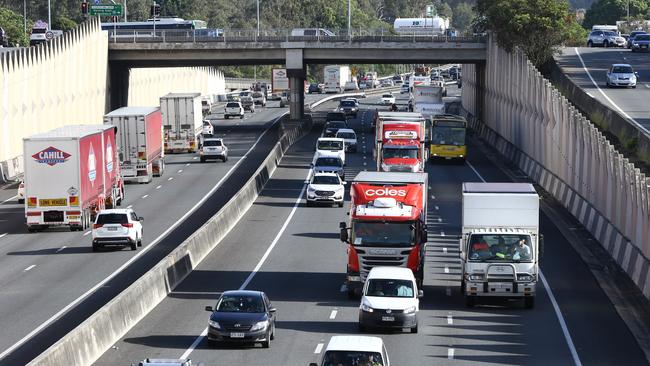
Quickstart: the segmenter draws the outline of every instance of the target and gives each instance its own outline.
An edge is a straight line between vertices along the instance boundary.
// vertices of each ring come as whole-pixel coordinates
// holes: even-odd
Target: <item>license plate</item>
[[[396,319],[392,316],[382,316],[382,321],[389,321],[391,322],[395,320]]]
[[[231,333],[230,336],[232,338],[244,338],[244,333]]]
[[[108,231],[117,231],[117,228],[115,227],[110,227],[109,226]]]

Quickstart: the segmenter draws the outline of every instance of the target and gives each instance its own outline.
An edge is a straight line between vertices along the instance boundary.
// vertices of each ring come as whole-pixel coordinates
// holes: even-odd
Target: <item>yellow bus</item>
[[[466,135],[467,123],[466,119],[458,115],[446,114],[432,115],[430,130],[430,160],[441,159],[459,159],[463,162],[467,156],[466,139]]]

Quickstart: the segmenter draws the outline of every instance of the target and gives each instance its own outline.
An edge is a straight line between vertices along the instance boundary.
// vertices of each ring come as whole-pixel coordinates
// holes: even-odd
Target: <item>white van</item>
[[[336,35],[327,29],[319,28],[296,28],[291,30],[291,36],[296,37],[317,37],[315,36],[322,37],[332,37]]]
[[[419,312],[419,298],[423,297],[423,292],[418,289],[413,273],[409,268],[401,267],[383,267],[379,266],[371,268],[364,285],[359,311],[359,330],[363,332],[370,328],[390,328],[397,329],[410,328],[411,333],[418,333],[417,313]]]
[[[382,339],[380,337],[362,336],[332,336],[324,352],[320,365],[322,366],[337,365],[371,365],[390,366],[389,357]],[[310,362],[309,366],[318,366],[319,364]]]
[[[329,137],[322,137],[317,139],[316,152],[314,160],[320,157],[340,157],[345,166],[345,142],[343,138]]]

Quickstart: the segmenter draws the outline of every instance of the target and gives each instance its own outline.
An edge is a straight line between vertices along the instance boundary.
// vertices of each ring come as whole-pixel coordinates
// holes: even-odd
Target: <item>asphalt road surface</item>
[[[593,48],[580,47],[576,48],[562,48],[562,55],[554,56],[563,70],[573,81],[594,98],[600,101],[614,110],[624,113],[648,131],[650,130],[650,53],[632,52],[628,49],[606,48]],[[630,64],[639,74],[637,89],[627,88],[607,88],[606,83],[606,72],[611,65],[617,63]]]
[[[210,365],[304,365],[317,360],[332,334],[357,334],[358,300],[348,300],[344,287],[346,248],[338,239],[338,222],[348,220],[349,195],[344,208],[305,206],[303,192],[319,131],[316,129],[292,147],[256,202],[238,224],[204,261],[163,301],[98,360],[97,365],[127,365],[145,358],[168,358],[191,357],[194,363]],[[527,311],[520,302],[496,300],[475,308],[466,308],[459,289],[458,237],[461,223],[461,183],[468,181],[510,181],[470,139],[468,164],[460,165],[444,163],[426,165],[429,176],[429,241],[426,259],[425,296],[421,301],[419,333],[383,332],[374,334],[384,338],[393,365],[646,365],[645,356],[586,266],[559,231],[545,215],[541,214],[541,230],[546,239],[546,251],[541,267],[549,287],[539,284],[536,308]],[[209,348],[205,339],[201,337],[195,348],[189,348],[206,328],[209,315],[203,307],[213,305],[222,291],[241,288],[266,291],[277,310],[276,337],[269,350],[256,347],[229,347]],[[361,170],[374,170],[370,113],[364,112],[352,124],[359,135],[359,153],[347,156],[346,176],[351,177]],[[555,310],[551,296],[557,304],[559,312]],[[370,98],[363,103],[378,101]]]

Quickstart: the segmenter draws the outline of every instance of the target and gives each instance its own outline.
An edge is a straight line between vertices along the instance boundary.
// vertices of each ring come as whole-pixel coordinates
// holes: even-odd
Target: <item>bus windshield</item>
[[[465,146],[465,137],[466,129],[461,127],[434,126],[433,129],[431,144],[438,145],[444,145]]]
[[[354,246],[395,247],[409,247],[413,246],[415,237],[415,230],[413,230],[413,223],[409,222],[367,222],[355,221],[352,225],[352,242]]]

